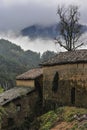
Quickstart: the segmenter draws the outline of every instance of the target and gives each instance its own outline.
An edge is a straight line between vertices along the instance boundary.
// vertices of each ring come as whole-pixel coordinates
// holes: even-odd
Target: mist
[[[55,41],[51,39],[45,40],[38,38],[34,40],[32,40],[27,36],[23,36],[16,32],[10,31],[6,32],[4,32],[2,33],[1,31],[0,35],[0,39],[4,39],[9,41],[19,46],[24,50],[27,51],[25,50],[30,50],[36,52],[40,53],[38,52],[40,52],[42,56],[43,52],[44,52],[48,50],[50,51],[59,52],[65,51],[65,49],[61,47],[57,44],[55,44]],[[84,33],[80,39],[77,44],[82,43],[84,43],[84,45],[77,49],[87,49],[87,33]]]
[[[34,40],[32,40],[27,36],[23,36],[19,34],[17,34],[11,31],[4,33],[0,33],[0,39],[4,39],[9,41],[15,44],[20,46],[22,49],[27,50],[31,50],[36,52],[40,52],[41,54],[46,51],[48,50],[51,51],[57,52],[57,48],[55,44],[55,41],[53,40],[45,40],[38,38]]]

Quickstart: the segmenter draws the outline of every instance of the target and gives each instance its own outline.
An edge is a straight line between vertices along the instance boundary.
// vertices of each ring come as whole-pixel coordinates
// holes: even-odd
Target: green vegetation
[[[47,56],[48,58],[50,57],[54,55],[52,54],[56,54],[55,53],[46,51],[40,58],[40,53],[33,52],[29,50],[27,51],[22,50],[21,47],[14,44],[6,40],[2,39],[0,41],[0,86],[1,86],[6,90],[15,86],[15,77],[20,74],[23,73],[28,70],[32,68],[35,68],[39,66],[40,62],[46,58],[47,60]],[[48,54],[48,53],[49,53],[49,57]]]
[[[87,113],[87,109],[74,107],[60,107],[58,108],[54,111],[52,110],[35,119],[32,123],[31,121],[31,126],[30,130],[32,129],[39,130],[49,130],[53,127],[58,124],[61,124],[62,122],[66,122],[66,123],[68,127],[69,124],[70,128],[68,129],[66,126],[65,124],[65,126],[66,130],[85,130],[87,129],[87,120],[83,120],[82,122],[79,121],[75,118],[73,117],[78,114],[79,116]]]
[[[0,85],[0,93],[4,92],[4,90]]]
[[[77,122],[70,130],[87,130],[87,121],[85,124],[85,122],[79,126]]]
[[[45,61],[49,59],[51,58],[49,57],[53,57],[56,53],[55,53],[52,51],[47,51],[43,53],[41,57],[41,61]]]
[[[64,121],[71,122],[75,119],[74,116],[75,115],[82,115],[87,113],[87,109],[74,107],[64,107],[64,113],[63,117]]]
[[[1,130],[1,126],[3,115],[6,115],[6,113],[3,107],[0,106],[0,130]]]
[[[56,123],[55,122],[55,119],[56,121],[58,117],[57,114],[53,111],[51,111],[47,113],[40,117],[40,119],[39,119],[41,123],[40,126],[39,130],[47,130],[51,128],[52,124]]]

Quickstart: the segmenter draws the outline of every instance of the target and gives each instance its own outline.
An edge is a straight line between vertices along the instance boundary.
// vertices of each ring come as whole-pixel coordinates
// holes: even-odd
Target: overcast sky
[[[56,50],[55,46],[54,41],[47,41],[47,42],[40,39],[38,39],[35,41],[29,41],[31,40],[27,37],[25,37],[19,36],[17,37],[14,32],[19,31],[24,28],[31,25],[36,24],[48,25],[53,24],[57,22],[58,22],[57,9],[58,5],[68,5],[73,4],[78,5],[80,10],[81,16],[81,21],[79,21],[83,24],[87,24],[87,0],[0,0],[0,38],[8,39],[9,40],[17,44],[18,45],[20,45],[23,49],[28,50],[28,49],[39,52],[43,53],[43,52],[47,50],[51,50],[55,51]]]
[[[87,19],[87,0],[0,0],[0,30],[18,30],[30,25],[35,24],[42,24],[46,25],[54,23],[58,21],[58,16],[56,15],[57,9],[58,4],[62,4],[66,5],[71,4],[78,4],[76,5],[80,6],[81,18],[81,22],[86,23]]]

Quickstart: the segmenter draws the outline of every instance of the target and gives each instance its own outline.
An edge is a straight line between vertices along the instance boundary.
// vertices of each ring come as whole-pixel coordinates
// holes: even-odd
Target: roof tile
[[[43,72],[42,68],[35,68],[37,69],[32,69],[16,77],[16,79],[19,79],[17,80],[22,79],[34,79],[42,75],[43,73]]]
[[[52,58],[47,61],[42,63],[41,65],[44,66],[48,66],[60,64],[74,63],[85,62],[87,62],[87,49],[83,49],[85,50],[79,50],[71,51],[61,52]]]

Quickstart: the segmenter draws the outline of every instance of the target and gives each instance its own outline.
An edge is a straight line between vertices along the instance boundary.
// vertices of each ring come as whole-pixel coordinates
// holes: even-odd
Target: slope
[[[4,88],[5,90],[7,89],[15,86],[15,79],[16,75],[18,75],[32,68],[34,68],[38,67],[41,61],[46,60],[55,54],[54,52],[49,52],[51,51],[44,52],[42,56],[40,56],[40,53],[34,52],[30,50],[24,51],[21,47],[14,44],[6,40],[2,39],[0,41],[0,86]]]

